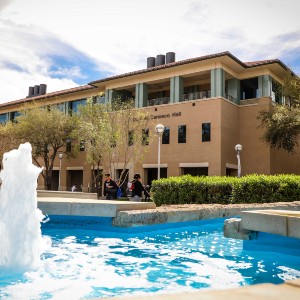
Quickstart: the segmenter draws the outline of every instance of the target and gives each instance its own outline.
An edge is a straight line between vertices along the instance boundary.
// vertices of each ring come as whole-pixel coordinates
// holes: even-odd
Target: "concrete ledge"
[[[79,199],[70,199],[55,197],[38,197],[38,207],[44,214],[53,215],[87,216],[111,217],[115,217],[120,210],[124,211],[131,210],[138,210],[153,209],[157,206],[152,202],[135,202],[125,201],[109,200]]]
[[[118,300],[122,299],[131,300],[142,300],[140,299],[149,300],[221,300],[225,299],[236,300],[280,300],[284,299],[295,300],[299,300],[300,290],[300,279],[289,281],[282,284],[277,285],[271,284],[259,284],[255,285],[229,289],[223,290],[204,290],[192,292],[179,293],[167,294],[158,294],[146,296],[146,295],[141,296],[129,297],[122,297],[106,298],[106,300]]]
[[[37,197],[45,197],[64,198],[68,198],[87,199],[97,199],[97,194],[95,193],[74,192],[64,191],[55,191],[41,190],[37,190]]]
[[[293,202],[282,202],[258,204],[231,204],[227,205],[215,204],[204,204],[172,205],[157,207],[156,209],[144,211],[121,211],[117,213],[117,217],[113,221],[113,226],[128,227],[158,224],[182,222],[200,220],[205,220],[217,218],[223,218],[240,216],[242,211],[262,210],[265,209],[288,210],[293,211],[300,210],[300,201]]]
[[[241,212],[241,228],[254,231],[258,231],[281,235],[296,238],[300,238],[300,230],[299,232],[300,224],[300,211],[293,211],[293,212],[286,210],[257,210],[253,211],[245,211]]]

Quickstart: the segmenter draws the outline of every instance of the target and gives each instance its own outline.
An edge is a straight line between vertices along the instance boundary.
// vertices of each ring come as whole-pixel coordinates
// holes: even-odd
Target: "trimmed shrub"
[[[254,174],[239,178],[235,177],[215,176],[196,176],[186,175],[178,177],[171,177],[153,181],[151,191],[153,200],[157,206],[164,204],[191,204],[214,203],[224,204],[235,203],[260,203],[286,201],[293,201],[300,200],[300,176],[294,175],[277,175],[271,176]]]

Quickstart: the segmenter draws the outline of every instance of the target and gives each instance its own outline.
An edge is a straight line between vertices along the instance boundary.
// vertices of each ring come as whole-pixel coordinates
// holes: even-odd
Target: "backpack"
[[[122,194],[121,188],[119,186],[117,189],[117,198],[121,198]]]
[[[128,182],[127,187],[127,197],[132,197],[133,193],[133,191],[135,187],[134,181],[130,181],[132,182]]]

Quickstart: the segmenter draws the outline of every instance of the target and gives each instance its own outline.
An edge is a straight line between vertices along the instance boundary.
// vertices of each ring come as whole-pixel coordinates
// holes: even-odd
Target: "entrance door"
[[[59,189],[59,172],[61,171],[57,170],[52,170],[52,175],[51,186],[51,190],[53,190],[58,191]]]
[[[68,170],[67,176],[68,174],[67,183],[67,191],[70,191],[72,186],[76,184],[77,184],[78,190],[76,191],[82,191],[83,177],[83,170]]]
[[[150,187],[153,180],[157,180],[158,170],[157,168],[148,168],[147,170],[146,168],[147,176],[147,185],[150,185]],[[167,178],[167,168],[160,168],[160,177],[163,178]]]

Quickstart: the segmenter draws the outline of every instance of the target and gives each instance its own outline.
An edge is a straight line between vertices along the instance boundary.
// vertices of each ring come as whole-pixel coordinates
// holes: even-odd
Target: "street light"
[[[158,174],[157,178],[159,181],[160,177],[160,151],[161,137],[163,133],[165,128],[164,125],[160,124],[158,124],[157,126],[156,124],[155,130],[158,135]]]
[[[63,156],[63,154],[61,153],[58,154],[60,162],[59,167],[59,185],[58,189],[60,192],[61,188],[61,164]]]
[[[242,149],[242,145],[238,144],[235,146],[235,149],[237,152],[238,168],[238,177],[241,177],[241,168],[240,157],[240,153]]]

